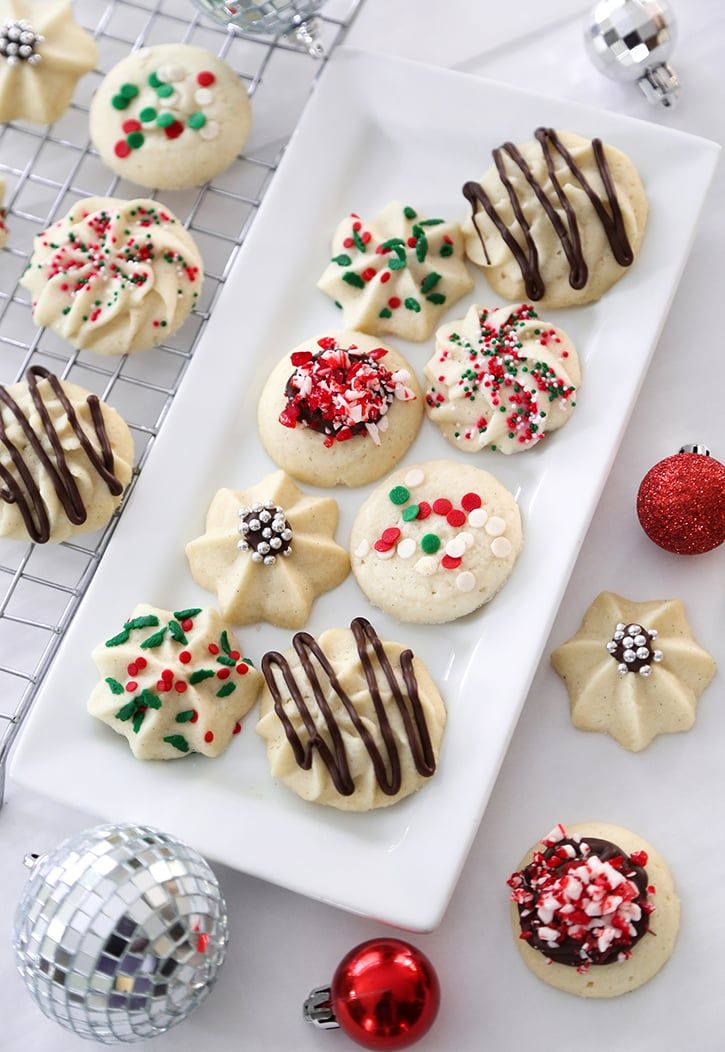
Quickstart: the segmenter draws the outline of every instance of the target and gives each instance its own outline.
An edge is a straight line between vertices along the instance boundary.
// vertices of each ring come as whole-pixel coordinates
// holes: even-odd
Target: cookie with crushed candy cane
[[[353,525],[351,537],[351,564],[359,586],[371,602],[401,621],[436,624],[460,618],[490,601],[508,580],[522,547],[522,527],[519,509],[512,495],[493,475],[467,464],[441,460],[400,468],[377,487],[362,506]]]
[[[403,457],[418,433],[423,414],[423,395],[412,368],[402,355],[367,334],[343,330],[307,340],[283,358],[270,375],[261,395],[258,412],[259,434],[268,453],[278,465],[298,480],[326,487],[338,485],[360,486],[384,476]]]

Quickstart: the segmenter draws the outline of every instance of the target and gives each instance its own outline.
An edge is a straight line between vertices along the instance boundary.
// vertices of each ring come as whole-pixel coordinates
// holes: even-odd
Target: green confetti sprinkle
[[[440,252],[440,256],[445,257],[450,257],[453,253],[454,249],[452,244],[444,243],[441,247]]]
[[[201,608],[189,608],[180,610],[174,612],[174,617],[180,621],[191,618],[193,618],[202,612]]]
[[[128,133],[126,140],[128,145],[133,149],[138,149],[145,143],[144,135],[139,131]]]
[[[180,625],[177,621],[172,619],[169,622],[168,628],[171,635],[175,641],[181,644],[188,644],[188,639]]]
[[[427,296],[427,300],[432,303],[436,305],[440,305],[444,303],[446,299],[445,295],[435,292]]]
[[[413,208],[409,206],[405,206],[403,210],[404,215],[407,219],[412,220],[417,218],[417,213]]]
[[[343,280],[348,284],[356,288],[364,288],[365,284],[364,280],[357,274],[351,271],[347,271],[343,276]]]
[[[366,253],[366,247],[359,234],[357,230],[353,230],[352,235],[354,242],[359,251]]]
[[[147,123],[153,122],[157,117],[157,110],[152,107],[146,107],[139,113],[139,118],[142,122]]]
[[[403,269],[406,265],[406,258],[396,258],[392,259],[388,262],[388,266],[391,271],[395,271]]]
[[[178,723],[184,723],[191,722],[193,719],[195,714],[195,710],[191,709],[189,710],[185,710],[177,714],[175,721]]]
[[[443,224],[445,220],[438,218],[430,218],[432,219],[421,220],[420,225],[429,227],[438,225]]]
[[[206,118],[204,114],[200,112],[194,112],[189,117],[187,121],[188,126],[196,130],[202,128],[206,123]]]
[[[223,630],[220,636],[220,645],[225,654],[229,655],[231,651],[231,647],[229,641],[227,630]]]
[[[426,294],[436,286],[441,279],[441,275],[435,272],[431,272],[426,276],[421,284],[421,292]]]
[[[148,637],[140,643],[140,649],[150,649],[155,648],[163,642],[166,632],[166,627],[163,627],[157,632]]]
[[[389,308],[385,307],[379,313],[378,318],[389,318],[392,316],[392,312]]]
[[[440,548],[441,542],[440,538],[434,534],[426,534],[422,537],[420,542],[422,550],[427,554],[433,554]]]
[[[161,85],[162,82],[159,79],[156,72],[152,72],[148,78],[148,83],[151,87],[156,88]]]
[[[419,511],[419,504],[413,504],[403,509],[402,516],[403,520],[407,522],[413,521],[417,518]]]
[[[161,98],[167,98],[171,96],[174,92],[174,88],[171,84],[167,84],[161,83],[156,89],[157,95]]]
[[[331,261],[341,266],[349,266],[352,261],[350,256],[346,254],[342,253],[337,256],[332,257]]]
[[[236,690],[236,685],[231,682],[226,682],[216,693],[216,697],[222,698],[228,696]]]
[[[124,692],[124,688],[122,684],[118,681],[111,677],[107,677],[105,681],[108,685],[110,689],[112,694],[117,695],[122,695]]]
[[[149,614],[140,616],[124,623],[124,628],[129,629],[140,629],[148,627],[157,627],[160,623],[157,616]]]
[[[168,743],[174,748],[183,753],[189,752],[189,745],[185,737],[182,735],[175,734],[164,737],[163,741]]]
[[[214,670],[208,669],[201,669],[193,671],[189,677],[189,685],[195,685],[204,680],[215,676]]]
[[[157,126],[163,128],[168,127],[173,124],[175,119],[172,113],[166,112],[161,112],[156,118],[156,122]]]
[[[394,505],[403,505],[409,500],[410,496],[409,490],[404,486],[395,486],[389,493],[389,498]]]
[[[219,655],[216,659],[217,663],[224,665],[228,667],[235,667],[236,664],[235,660],[230,657],[223,655]]]
[[[111,648],[127,642],[130,637],[130,633],[128,629],[124,628],[122,631],[105,642],[105,646]]]
[[[135,84],[129,83],[124,83],[119,90],[119,94],[125,99],[130,101],[139,95],[139,89]]]
[[[123,110],[127,108],[129,104],[129,100],[119,94],[113,96],[111,102],[113,107],[118,110]]]
[[[126,704],[115,714],[115,718],[125,722],[129,720],[133,716],[136,711],[137,707],[136,699],[133,699]]]
[[[421,307],[418,301],[411,297],[409,297],[404,300],[404,306],[415,313],[419,313],[421,311]]]

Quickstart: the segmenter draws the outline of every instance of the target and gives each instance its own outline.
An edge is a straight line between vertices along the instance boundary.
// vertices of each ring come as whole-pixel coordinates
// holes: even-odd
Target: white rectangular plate
[[[181,836],[210,857],[321,900],[407,928],[429,930],[440,920],[482,815],[565,586],[638,392],[684,264],[719,149],[710,142],[612,114],[540,98],[480,79],[348,50],[335,55],[314,94],[221,297],[123,519],[39,697],[15,757],[13,773],[18,782],[114,820],[144,821]],[[317,601],[309,631],[346,624],[358,613],[371,617],[381,636],[408,644],[424,658],[447,701],[449,717],[438,773],[419,793],[390,809],[354,815],[307,804],[271,779],[252,715],[225,755],[213,762],[197,756],[172,763],[140,763],[108,728],[86,715],[85,704],[96,677],[89,655],[93,645],[113,633],[139,600],[170,609],[213,603],[190,579],[183,552],[185,542],[202,532],[206,509],[217,487],[244,488],[275,468],[261,448],[255,425],[257,399],[267,374],[283,353],[309,336],[340,327],[339,314],[313,284],[328,259],[330,235],[339,219],[351,209],[369,217],[393,198],[413,205],[427,215],[465,216],[461,183],[484,172],[493,147],[506,140],[523,141],[540,123],[604,138],[630,155],[643,176],[651,214],[641,256],[631,271],[595,306],[545,314],[571,334],[583,359],[584,377],[578,408],[569,426],[526,455],[507,458],[489,452],[476,461],[499,476],[519,498],[525,529],[524,551],[503,593],[478,614],[445,626],[405,626],[371,609],[352,579]],[[239,631],[243,647],[257,662],[267,649],[288,647],[291,634],[265,625]],[[427,421],[406,462],[458,455]],[[351,522],[368,489],[335,493],[343,511],[338,538],[346,544]],[[461,318],[470,302],[494,305],[497,300],[479,276],[475,295],[452,309]],[[419,373],[431,352],[430,344],[403,347]]]

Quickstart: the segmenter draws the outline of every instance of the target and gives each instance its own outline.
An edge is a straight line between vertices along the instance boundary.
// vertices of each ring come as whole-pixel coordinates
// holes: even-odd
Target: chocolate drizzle
[[[8,454],[15,469],[15,475],[0,461],[0,501],[17,505],[31,541],[45,544],[51,535],[48,509],[41,492],[38,479],[34,477],[24,455],[24,446],[32,451],[46,472],[69,521],[78,526],[87,520],[87,512],[73,474],[67,462],[62,443],[38,387],[38,379],[46,381],[61,404],[80,446],[94,469],[115,497],[123,493],[123,485],[113,472],[114,460],[103,417],[100,401],[96,395],[89,395],[87,400],[95,433],[100,449],[100,456],[90,441],[57,377],[42,367],[34,366],[27,371],[26,380],[31,398],[39,416],[43,435],[52,449],[52,457],[46,450],[39,434],[34,431],[29,418],[4,386],[0,386],[0,444]],[[3,408],[11,412],[27,441],[17,446],[8,434],[8,417]]]
[[[384,757],[350,697],[340,683],[332,666],[314,638],[304,631],[295,635],[293,645],[325,725],[330,744],[320,732],[286,658],[278,652],[267,653],[262,659],[261,670],[274,700],[275,711],[282,724],[298,765],[304,770],[311,770],[315,750],[324,763],[337,790],[342,795],[351,797],[355,789],[341,729],[327,700],[312,658],[317,662],[346,711],[370,757],[378,785],[384,794],[394,796],[400,791],[402,780],[399,753],[383,700],[375,668],[369,652],[370,647],[390,689],[404,726],[416,770],[424,777],[432,777],[437,767],[414,672],[412,651],[406,650],[399,656],[405,693],[392,668],[382,643],[370,622],[360,616],[352,621],[351,627],[383,740]],[[275,678],[275,667],[281,672],[289,695],[295,704],[307,731],[306,745],[299,737],[284,708],[284,699]]]
[[[481,184],[474,181],[465,182],[463,194],[471,205],[473,220],[486,260],[490,264],[484,238],[476,222],[479,206],[483,209],[497,230],[519,266],[528,297],[536,302],[543,297],[546,290],[539,263],[537,246],[520,200],[506,167],[506,158],[513,162],[531,188],[556,232],[569,264],[569,282],[572,288],[579,290],[585,287],[589,274],[583,251],[576,213],[557,177],[552,148],[560,155],[588,198],[602,225],[615,260],[623,267],[630,266],[634,258],[601,139],[591,140],[593,154],[606,194],[606,204],[595,191],[554,129],[539,127],[534,135],[541,147],[549,178],[565,217],[566,223],[554,206],[516,145],[508,141],[493,151],[493,157],[500,179],[507,192],[513,213],[523,236],[523,247],[504,221]]]

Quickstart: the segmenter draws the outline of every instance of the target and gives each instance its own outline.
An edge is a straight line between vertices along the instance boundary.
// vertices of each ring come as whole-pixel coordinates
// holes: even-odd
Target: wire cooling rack
[[[5,769],[9,751],[46,672],[105,551],[129,495],[145,463],[219,293],[240,249],[311,89],[324,64],[283,39],[230,32],[200,16],[189,0],[74,0],[75,18],[97,38],[100,67],[81,81],[73,104],[60,120],[48,128],[22,123],[5,124],[0,131],[0,173],[7,183],[9,242],[0,256],[0,380],[6,383],[21,379],[30,365],[41,365],[95,393],[119,410],[134,434],[137,456],[133,479],[121,506],[105,529],[83,536],[80,543],[39,546],[0,541],[0,808],[3,802]],[[61,216],[80,198],[105,195],[136,198],[139,188],[111,176],[88,141],[88,109],[93,94],[106,72],[132,49],[165,42],[193,43],[218,53],[248,84],[248,94],[253,97],[254,130],[243,155],[225,172],[204,188],[163,193],[163,200],[192,232],[205,260],[205,289],[186,325],[166,344],[131,358],[107,359],[71,348],[49,331],[34,328],[27,293],[17,285],[28,261],[34,235]],[[333,0],[319,20],[320,37],[328,55],[340,41],[363,0]]]

